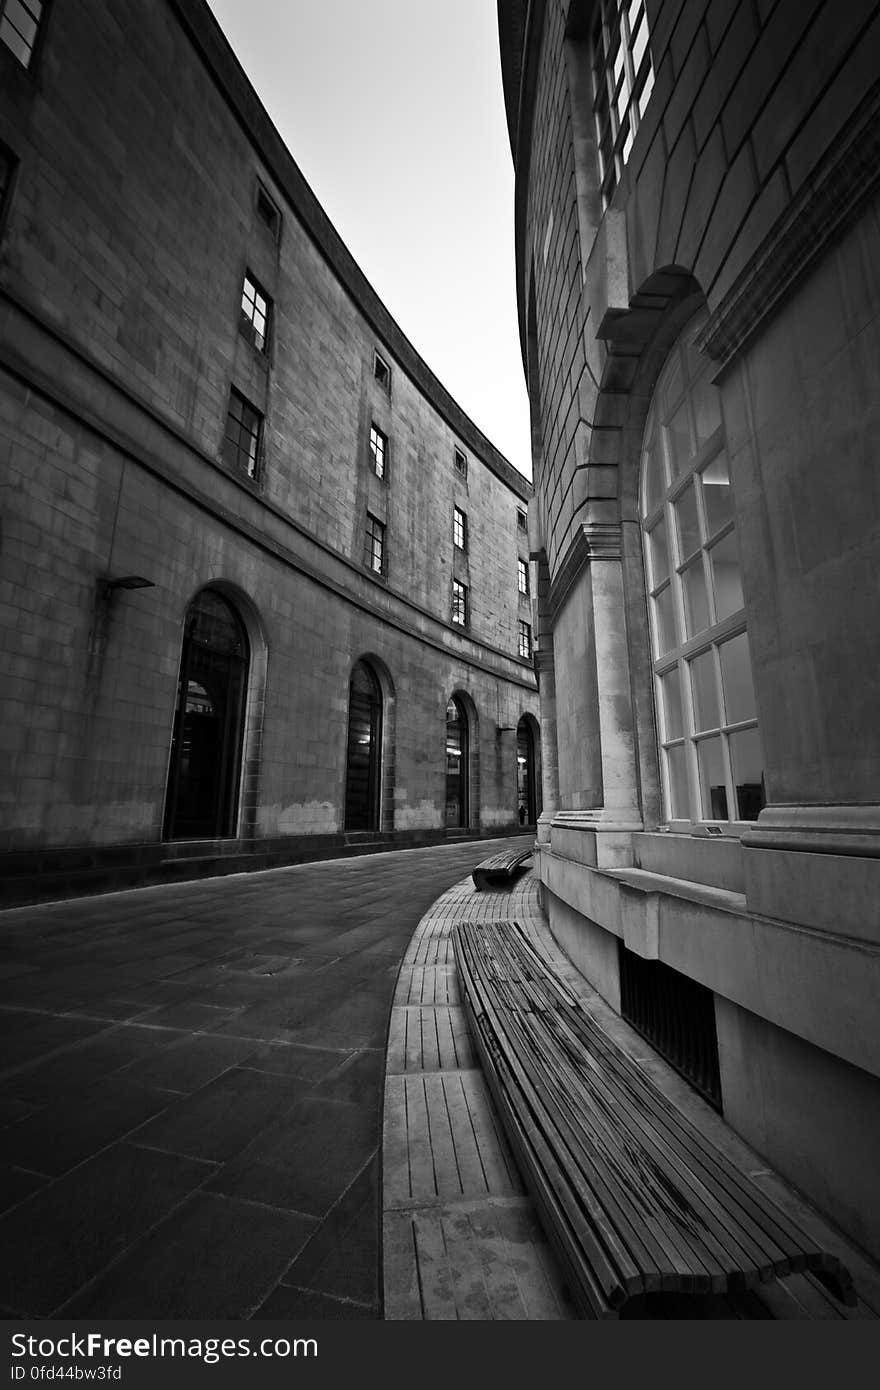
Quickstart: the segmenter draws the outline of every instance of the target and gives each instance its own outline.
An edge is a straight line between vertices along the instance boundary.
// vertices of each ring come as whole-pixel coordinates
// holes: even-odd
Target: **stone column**
[[[632,833],[643,828],[639,803],[624,594],[620,528],[616,523],[591,523],[583,525],[581,539],[583,567],[579,581],[585,588],[594,645],[598,727],[596,732],[601,778],[601,803],[587,809],[556,811],[550,838],[568,857],[583,859],[584,850],[575,851],[575,841],[585,832],[592,833],[593,847],[588,857],[597,867],[626,865],[632,863]]]
[[[559,804],[558,758],[555,673],[555,666],[552,646],[539,648],[535,655],[535,666],[538,679],[540,714],[542,809],[537,826],[537,839],[539,843],[548,843],[550,839],[550,827]]]

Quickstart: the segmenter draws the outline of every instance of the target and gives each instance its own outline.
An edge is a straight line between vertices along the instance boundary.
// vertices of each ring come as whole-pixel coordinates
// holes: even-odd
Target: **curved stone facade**
[[[119,5],[55,0],[30,47],[0,42],[0,450],[6,482],[3,523],[4,791],[2,845],[9,874],[108,863],[260,850],[277,862],[366,840],[399,843],[446,835],[445,707],[453,691],[466,693],[472,709],[469,819],[455,834],[519,830],[516,750],[507,729],[538,710],[532,657],[521,655],[521,623],[532,624],[517,587],[517,559],[529,554],[522,521],[532,490],[451,399],[390,316],[319,206],[202,0],[125,0]],[[364,660],[382,692],[372,729],[359,733],[350,719],[352,669]],[[358,740],[369,745],[363,788],[346,771]],[[223,649],[224,603],[244,634],[234,651]],[[467,514],[467,547],[454,545],[453,508]],[[346,790],[367,800],[348,820],[360,828],[346,836]],[[466,588],[465,622],[453,621],[453,586]]]
[[[878,428],[880,107],[872,58],[880,35],[876,4],[711,4],[696,0],[648,0],[619,8],[599,0],[499,0],[501,56],[516,180],[516,237],[522,354],[531,397],[535,494],[530,510],[530,545],[538,571],[537,655],[546,744],[540,870],[552,926],[573,959],[612,1004],[651,1032],[650,1009],[674,1008],[684,1029],[694,989],[712,995],[723,1113],[736,1128],[870,1250],[880,1251],[880,1212],[873,1173],[880,1158],[880,1033],[876,1019],[880,956],[878,644]]]

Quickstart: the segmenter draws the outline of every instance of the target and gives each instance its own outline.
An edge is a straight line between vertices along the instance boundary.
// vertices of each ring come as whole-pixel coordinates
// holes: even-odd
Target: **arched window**
[[[353,669],[349,689],[349,709],[345,803],[345,831],[379,830],[380,821],[381,750],[382,730],[382,692],[375,674],[365,662],[359,660]]]
[[[665,814],[668,821],[747,821],[755,819],[764,803],[763,758],[757,722],[729,469],[719,394],[708,378],[711,365],[697,351],[692,341],[704,315],[690,321],[666,362],[653,395],[643,442],[640,497]]]
[[[193,600],[186,617],[173,732],[165,817],[166,839],[203,839],[234,835],[240,771],[244,704],[250,655],[244,625],[231,604],[220,593],[206,588]]]
[[[469,777],[469,744],[467,715],[461,700],[454,696],[448,703],[446,711],[446,809],[445,822],[448,827],[466,827],[469,822],[468,791]]]
[[[526,718],[522,717],[518,723],[516,733],[518,816],[520,825],[531,825],[537,822],[537,810],[534,739],[532,731]]]

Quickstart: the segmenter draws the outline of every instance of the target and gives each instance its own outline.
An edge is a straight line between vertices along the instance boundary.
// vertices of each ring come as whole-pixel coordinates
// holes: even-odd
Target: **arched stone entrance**
[[[181,658],[166,798],[164,836],[168,839],[205,839],[232,836],[235,832],[240,777],[245,704],[250,658],[249,645],[244,623],[233,605],[215,589],[205,588],[195,597],[187,612]]]

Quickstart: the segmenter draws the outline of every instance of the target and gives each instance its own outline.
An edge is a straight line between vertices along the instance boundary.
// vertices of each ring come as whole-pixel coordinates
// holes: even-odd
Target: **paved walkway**
[[[1,1134],[0,1315],[10,1317],[370,1318],[379,1315],[378,1156],[386,1028],[400,960],[429,905],[487,854],[530,841],[524,837],[366,856],[10,910],[0,915]]]

